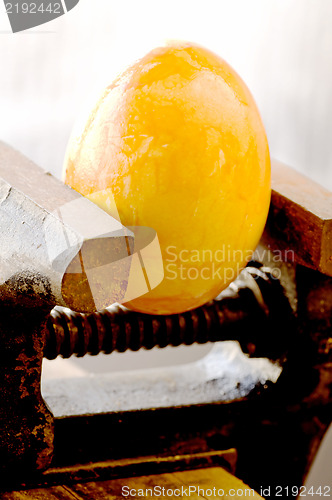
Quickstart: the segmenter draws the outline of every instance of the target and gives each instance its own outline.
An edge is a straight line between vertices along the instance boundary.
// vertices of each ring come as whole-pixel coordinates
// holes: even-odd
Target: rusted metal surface
[[[303,334],[314,347],[315,356],[314,361],[317,363],[332,363],[332,277],[321,275],[312,270],[302,267],[297,267],[297,281],[299,292],[299,317],[301,321],[301,330]]]
[[[137,457],[103,461],[85,464],[79,464],[60,467],[51,467],[43,474],[38,476],[28,477],[20,484],[20,488],[28,488],[51,487],[57,485],[72,485],[78,482],[97,481],[108,480],[114,478],[125,478],[179,471],[189,470],[221,466],[234,475],[237,457],[237,453],[235,449],[223,450],[173,455]],[[1,486],[6,485],[7,491],[13,483],[10,478],[6,481],[2,481]]]
[[[74,354],[82,356],[88,353],[95,355],[101,352],[108,354],[114,351],[123,352],[129,349],[135,351],[142,348],[149,349],[157,347],[177,346],[183,344],[187,345],[225,340],[238,340],[244,351],[257,356],[267,356],[278,360],[287,350],[289,338],[279,330],[291,318],[291,310],[279,282],[270,275],[267,269],[263,272],[253,267],[247,267],[229,288],[213,301],[200,308],[179,315],[157,316],[136,313],[116,304],[104,311],[88,315],[79,314],[69,310],[58,308],[52,311],[47,326],[44,356],[53,360],[58,354],[66,358]],[[266,340],[266,330],[270,326],[268,342]]]
[[[98,310],[122,299],[125,295],[130,265],[129,251],[133,241],[132,234],[118,222],[94,204],[35,165],[20,154],[4,144],[0,142],[0,222],[1,228],[0,251],[1,266],[0,271],[0,284],[1,302],[15,305],[23,302],[30,307],[62,305],[86,312]],[[95,268],[102,269],[102,273],[88,271]]]
[[[0,226],[1,230],[0,249],[0,358],[1,362],[0,385],[1,389],[0,412],[0,471],[16,469],[18,475],[46,468],[52,459],[53,441],[53,417],[47,408],[40,394],[41,363],[43,358],[45,324],[51,310],[57,304],[73,306],[80,311],[93,311],[108,304],[124,294],[130,265],[128,250],[132,241],[132,235],[116,221],[93,204],[58,181],[8,146],[0,143]],[[103,266],[104,252],[112,253],[102,277],[97,272],[97,282],[87,278],[88,267]],[[77,266],[83,257],[85,268]],[[91,224],[86,227],[84,223],[90,220]],[[96,286],[101,292],[93,293]]]
[[[23,477],[37,470],[44,469],[51,464],[53,449],[53,416],[45,404],[40,392],[40,379],[44,340],[40,330],[45,323],[48,315],[47,309],[40,308],[35,310],[18,305],[14,308],[0,307],[0,386],[1,390],[0,409],[0,475],[2,479],[8,471]]]
[[[283,251],[289,257],[293,251],[296,263],[315,270],[332,277],[332,193],[301,174],[277,161],[272,161],[272,194],[271,205],[265,233],[265,240],[272,248]]]

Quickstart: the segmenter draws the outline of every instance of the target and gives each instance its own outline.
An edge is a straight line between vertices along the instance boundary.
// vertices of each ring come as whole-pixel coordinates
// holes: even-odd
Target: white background
[[[66,145],[74,120],[91,90],[111,80],[116,73],[135,58],[167,39],[185,39],[197,42],[217,52],[231,64],[247,83],[256,99],[266,126],[272,155],[332,188],[331,110],[332,106],[332,0],[126,0],[81,0],[75,8],[65,16],[33,30],[13,35],[9,33],[9,23],[2,4],[0,12],[0,137],[19,148],[45,168],[59,175]]]
[[[50,23],[26,32],[12,35],[2,2],[0,6],[0,138],[16,147],[46,169],[59,176],[67,142],[76,117],[92,91],[107,83],[127,64],[166,39],[185,39],[199,43],[217,52],[231,64],[247,83],[257,102],[266,126],[272,156],[292,166],[332,189],[332,121],[332,0],[326,0],[118,0],[82,0],[70,13]],[[187,350],[183,348],[162,353],[140,353],[111,356],[110,366],[115,368],[146,364],[155,365],[195,358],[202,354],[200,350]],[[313,478],[316,484],[331,482],[332,468],[329,452],[331,445],[326,446]],[[90,358],[85,366],[96,370],[96,364]],[[319,468],[323,476],[316,475]]]

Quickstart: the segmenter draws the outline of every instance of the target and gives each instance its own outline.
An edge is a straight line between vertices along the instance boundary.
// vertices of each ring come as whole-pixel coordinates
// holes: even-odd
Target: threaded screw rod
[[[214,300],[199,308],[184,313],[165,316],[141,314],[131,311],[120,305],[114,305],[100,312],[89,314],[76,313],[67,309],[55,308],[50,315],[47,326],[44,356],[48,359],[54,359],[59,355],[67,359],[73,355],[81,357],[87,354],[95,355],[101,352],[108,354],[114,351],[123,352],[127,350],[137,351],[141,348],[150,349],[156,346],[162,348],[167,346],[190,345],[194,343],[200,344],[225,340],[238,340],[244,349],[249,352],[255,349],[255,336],[252,332],[258,329],[259,322],[266,320],[266,307],[262,307],[262,296],[256,297],[259,289],[259,280],[264,281],[264,287],[270,281],[269,276],[255,268],[245,269],[240,278]]]

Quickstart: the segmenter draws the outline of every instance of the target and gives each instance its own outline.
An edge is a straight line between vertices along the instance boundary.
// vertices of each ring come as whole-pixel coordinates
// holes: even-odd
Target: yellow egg
[[[125,304],[135,310],[148,313],[167,314],[183,312],[201,305],[213,298],[232,281],[246,264],[259,241],[266,221],[270,200],[270,162],[268,145],[263,124],[252,96],[243,81],[223,59],[206,49],[189,43],[178,43],[153,50],[126,70],[103,92],[86,122],[69,143],[64,169],[65,182],[114,215],[113,198],[122,224],[129,226],[149,226],[157,231],[163,258],[164,277],[160,284],[147,293]]]

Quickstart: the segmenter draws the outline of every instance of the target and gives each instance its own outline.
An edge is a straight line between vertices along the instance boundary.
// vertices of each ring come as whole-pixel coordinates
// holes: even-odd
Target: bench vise
[[[11,482],[8,487],[46,485],[111,477],[120,477],[221,464],[257,490],[265,485],[302,485],[321,441],[331,421],[332,395],[332,193],[278,162],[272,164],[272,201],[265,232],[252,260],[237,279],[213,301],[193,311],[171,316],[153,316],[132,312],[120,305],[104,308],[110,300],[120,303],[126,291],[134,235],[110,216],[6,145],[0,143],[0,363],[0,469]],[[44,382],[41,396],[41,359],[126,351],[207,342],[216,343],[211,352],[202,360],[183,366],[132,372],[125,375],[110,374]],[[106,271],[89,280],[89,269],[100,266]],[[105,255],[112,254],[111,262],[105,262]],[[82,254],[87,267],[82,266]]]

